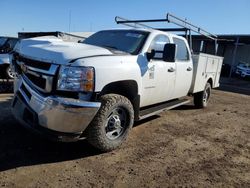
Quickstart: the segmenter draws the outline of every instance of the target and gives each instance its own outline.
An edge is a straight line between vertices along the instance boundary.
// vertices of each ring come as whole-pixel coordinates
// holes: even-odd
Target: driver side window
[[[162,60],[163,56],[163,50],[166,43],[170,43],[169,38],[167,36],[163,35],[159,35],[155,37],[151,43],[148,51],[155,50],[155,57],[154,55],[153,59]]]

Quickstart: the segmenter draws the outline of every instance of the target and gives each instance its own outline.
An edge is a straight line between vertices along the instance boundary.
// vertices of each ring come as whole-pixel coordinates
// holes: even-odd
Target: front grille
[[[51,66],[51,64],[49,63],[44,62],[30,59],[26,58],[22,56],[19,56],[18,61],[23,62],[25,62],[25,65],[36,68],[44,70],[49,70]]]
[[[59,66],[58,65],[46,62],[39,61],[27,58],[19,55],[16,59],[16,63],[18,67],[18,69],[21,73],[28,84],[34,87],[40,91],[45,93],[49,93],[52,91],[54,79],[56,75],[57,70]]]
[[[26,73],[25,76],[33,83],[37,86],[44,89],[46,88],[46,79],[44,78],[35,76],[29,73]]]

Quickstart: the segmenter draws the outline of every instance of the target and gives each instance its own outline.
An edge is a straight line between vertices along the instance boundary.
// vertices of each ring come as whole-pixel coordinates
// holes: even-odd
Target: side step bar
[[[162,111],[169,110],[182,105],[189,103],[191,101],[188,99],[178,99],[176,100],[170,101],[163,103],[157,104],[159,105],[154,105],[145,109],[141,110],[139,113],[139,120],[141,120],[157,114],[161,113]]]

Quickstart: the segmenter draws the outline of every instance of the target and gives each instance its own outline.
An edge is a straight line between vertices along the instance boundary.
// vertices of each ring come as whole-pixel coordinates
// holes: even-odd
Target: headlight
[[[57,89],[59,90],[68,91],[81,91],[90,92],[94,91],[94,68],[90,67],[73,67],[63,66],[60,68],[58,81],[57,85]]]

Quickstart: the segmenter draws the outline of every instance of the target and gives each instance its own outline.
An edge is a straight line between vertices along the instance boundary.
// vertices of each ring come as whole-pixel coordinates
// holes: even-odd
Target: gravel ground
[[[173,110],[165,112],[136,124],[127,140],[120,149],[109,153],[101,153],[94,149],[85,141],[74,143],[53,143],[37,137],[23,129],[13,118],[10,111],[11,94],[0,94],[0,187],[126,187],[171,187],[175,186],[200,187],[250,187],[250,96],[214,90],[208,109],[195,109],[191,103]]]

